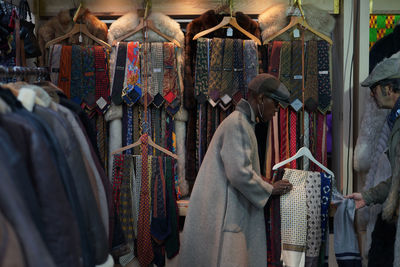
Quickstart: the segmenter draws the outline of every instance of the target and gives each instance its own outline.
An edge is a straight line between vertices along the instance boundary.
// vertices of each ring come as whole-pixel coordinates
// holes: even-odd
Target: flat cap
[[[282,83],[274,76],[266,73],[262,73],[253,78],[248,85],[249,90],[251,90],[256,93],[262,94],[283,104],[289,104],[289,100],[290,94],[286,86]]]
[[[387,58],[383,59],[380,63],[378,63],[369,75],[361,84],[364,87],[370,87],[380,81],[385,79],[389,79],[400,78],[400,52],[398,52],[394,54],[389,58]]]

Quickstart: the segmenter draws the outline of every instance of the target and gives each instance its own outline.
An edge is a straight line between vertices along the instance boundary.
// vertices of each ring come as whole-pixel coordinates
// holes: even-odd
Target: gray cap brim
[[[376,65],[375,67],[370,74],[361,84],[364,87],[370,87],[380,81],[385,79],[389,79],[400,78],[400,51],[391,56],[390,58],[386,58]]]

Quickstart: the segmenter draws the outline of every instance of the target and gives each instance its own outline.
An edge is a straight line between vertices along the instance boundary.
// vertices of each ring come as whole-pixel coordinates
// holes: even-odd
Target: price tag
[[[81,33],[79,36],[79,43],[82,43],[83,42],[83,38]]]
[[[227,35],[228,37],[232,37],[233,35],[233,29],[229,27],[227,30]]]
[[[153,68],[153,72],[156,73],[161,73],[162,71],[162,69],[160,68]]]
[[[103,110],[107,104],[106,100],[102,97],[100,97],[97,101],[96,103],[101,110]]]
[[[300,37],[300,33],[299,29],[295,29],[293,32],[294,39],[295,38],[299,38]]]

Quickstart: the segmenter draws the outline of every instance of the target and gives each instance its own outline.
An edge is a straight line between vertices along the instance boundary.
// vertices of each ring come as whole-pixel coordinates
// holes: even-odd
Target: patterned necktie
[[[106,103],[109,104],[110,102],[109,98],[110,96],[110,87],[109,74],[107,65],[107,61],[106,54],[103,47],[99,46],[95,46],[95,67],[96,73],[95,71],[96,77],[96,102],[98,102],[98,107],[102,110],[106,107],[102,105],[97,101],[100,99],[103,98]]]
[[[321,237],[322,242],[326,242],[327,233],[326,233],[329,217],[329,211],[331,192],[331,184],[332,176],[326,173],[321,172],[321,224],[322,234],[321,232],[322,239]]]
[[[142,98],[140,100],[142,105],[146,104],[145,103],[145,94],[147,97],[147,106],[154,100],[149,92],[152,82],[152,71],[151,52],[150,47],[151,49],[151,44],[149,43],[145,43],[140,47],[142,47],[141,62],[142,70],[141,75],[142,73],[142,79],[144,86],[146,83],[146,87],[145,91],[147,91],[147,95],[143,92]]]
[[[119,207],[120,213],[120,221],[122,229],[124,233],[125,239],[129,246],[133,248],[134,242],[134,229],[133,220],[134,220],[133,216],[131,186],[131,174],[133,170],[133,165],[132,156],[126,155],[123,164],[122,179],[120,187],[120,209]]]
[[[307,238],[306,253],[306,257],[317,259],[319,255],[321,244],[321,174],[317,172],[307,172],[306,183],[305,187],[306,191],[307,219]]]
[[[89,107],[94,108],[95,104],[95,91],[96,87],[95,70],[95,56],[93,47],[86,47],[82,49],[82,82],[81,86],[80,97],[84,99],[84,101]]]
[[[221,83],[220,96],[224,98],[225,95],[232,96],[233,80],[233,48],[234,40],[232,39],[225,39],[224,49],[223,56],[223,64],[222,79]]]
[[[127,43],[121,41],[118,45],[117,52],[117,56],[116,60],[114,76],[112,90],[112,99],[113,103],[117,105],[121,105],[123,101],[121,96],[124,82],[125,78],[126,58],[127,50]]]
[[[77,45],[73,45],[72,47],[72,51],[71,55],[72,59],[71,68],[71,89],[70,87],[71,100],[79,104],[81,104],[82,98],[82,78],[83,80],[82,73],[82,54],[81,47]]]
[[[292,56],[291,60],[292,64],[291,81],[290,88],[291,91],[290,100],[291,105],[296,112],[297,112],[301,109],[302,105],[302,51],[302,47],[301,41],[292,41]]]
[[[281,48],[280,58],[280,62],[279,66],[280,68],[279,72],[280,78],[279,78],[282,83],[287,87],[290,92],[291,88],[291,43],[289,42],[283,42]]]
[[[305,103],[305,107],[307,111],[312,112],[316,110],[318,106],[318,59],[316,51],[317,51],[317,41],[309,41],[307,48],[307,73],[305,87],[304,97]]]
[[[58,80],[60,69],[60,61],[61,57],[62,45],[58,44],[57,44],[53,46],[52,46],[50,51],[51,51],[49,59],[49,63],[50,77],[51,82],[55,84],[56,85],[58,84]]]
[[[204,103],[208,97],[208,84],[209,62],[209,44],[210,40],[208,39],[200,38],[197,43],[196,61],[195,78],[195,96],[200,104]]]
[[[165,42],[164,45],[164,73],[163,92],[163,96],[169,105],[173,103],[173,101],[180,95],[178,95],[177,72],[176,59],[175,52],[175,48],[173,43],[169,43]]]
[[[140,49],[139,42],[129,42],[127,46],[127,59],[128,59],[126,72],[127,86],[129,91],[128,95],[130,100],[133,104],[139,100],[142,95],[140,75]]]
[[[244,62],[245,68],[244,66],[245,72],[245,83],[244,92],[242,92],[242,93],[247,100],[247,95],[248,91],[247,86],[252,79],[258,74],[259,67],[258,62],[258,50],[256,44],[253,40],[244,40]]]
[[[163,90],[163,77],[164,79],[163,62],[164,58],[163,51],[163,43],[161,42],[155,42],[151,43],[151,54],[152,76],[151,83],[149,88],[149,92],[153,99],[154,100],[156,96],[159,100],[161,96],[162,98]],[[160,102],[158,102],[156,106],[160,107]]]
[[[280,123],[280,161],[286,160],[287,158],[286,152],[287,150],[287,141],[286,143],[287,137],[287,112],[288,110],[280,107],[279,111]]]
[[[323,141],[322,143],[323,137],[324,119],[325,115],[318,113],[317,125],[317,138],[316,155],[316,160],[321,163],[323,162],[322,159],[322,151]],[[316,167],[315,171],[320,171],[322,170],[318,167]]]
[[[219,38],[215,38],[212,40],[211,47],[211,55],[210,70],[210,74],[208,94],[211,99],[215,102],[219,101],[222,76],[223,51],[224,45],[224,39]]]
[[[148,145],[147,141],[148,135],[144,133],[141,137],[141,148],[142,170],[141,183],[140,196],[138,226],[138,235],[137,242],[138,258],[141,266],[148,266],[152,261],[154,256],[152,248],[152,245],[150,233],[150,207],[151,203],[150,196],[150,182],[148,170]]]
[[[318,109],[324,114],[330,109],[331,105],[331,87],[330,80],[329,49],[329,44],[325,41],[318,41],[318,86],[318,98],[319,102]]]
[[[268,73],[278,78],[279,76],[279,70],[280,56],[282,44],[284,42],[280,41],[275,41],[272,43],[272,47],[270,55],[270,59],[269,61],[270,63],[268,67]]]
[[[60,66],[64,66],[60,69],[58,84],[58,87],[63,90],[63,91],[69,99],[70,97],[71,77],[71,68],[72,60],[71,56],[72,52],[72,46],[63,46],[62,49],[60,62]]]
[[[237,104],[243,96],[244,87],[245,87],[244,83],[244,79],[243,46],[243,40],[237,39],[235,39],[234,42],[234,53],[233,51],[234,56],[233,61],[234,59],[233,65],[234,69],[232,70],[234,71],[233,76],[233,81],[232,98],[234,104]]]

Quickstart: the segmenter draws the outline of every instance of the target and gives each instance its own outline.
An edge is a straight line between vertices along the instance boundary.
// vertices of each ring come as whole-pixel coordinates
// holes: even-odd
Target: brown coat
[[[47,65],[47,51],[45,48],[46,43],[56,38],[64,35],[72,30],[74,24],[73,22],[74,10],[63,10],[58,13],[58,15],[52,18],[41,26],[38,31],[38,40],[39,44],[42,54],[40,61],[41,65]],[[90,33],[103,41],[107,42],[107,35],[108,29],[106,24],[98,19],[97,17],[91,14],[89,10],[85,10],[82,15],[78,18],[77,22],[80,22],[86,25]],[[75,35],[70,38],[63,40],[62,44],[79,44],[79,35]],[[94,41],[86,36],[82,35],[83,39],[82,44],[87,45],[93,45]]]
[[[196,177],[197,172],[196,163],[196,107],[197,109],[196,100],[194,94],[194,76],[197,45],[197,41],[193,40],[193,37],[198,33],[218,25],[225,15],[219,15],[213,10],[209,10],[188,24],[185,39],[185,67],[184,90],[184,99],[185,107],[188,111],[189,115],[187,127],[186,156],[186,179],[193,181]],[[260,29],[258,23],[246,15],[241,12],[236,12],[235,16],[239,25],[247,31],[259,38],[260,38]],[[217,37],[226,38],[226,33],[225,29],[220,29],[205,36],[211,38]],[[238,31],[234,31],[232,38],[241,39],[249,39],[246,36]],[[259,55],[260,62],[262,57]],[[262,72],[261,67],[260,63],[260,72]]]

